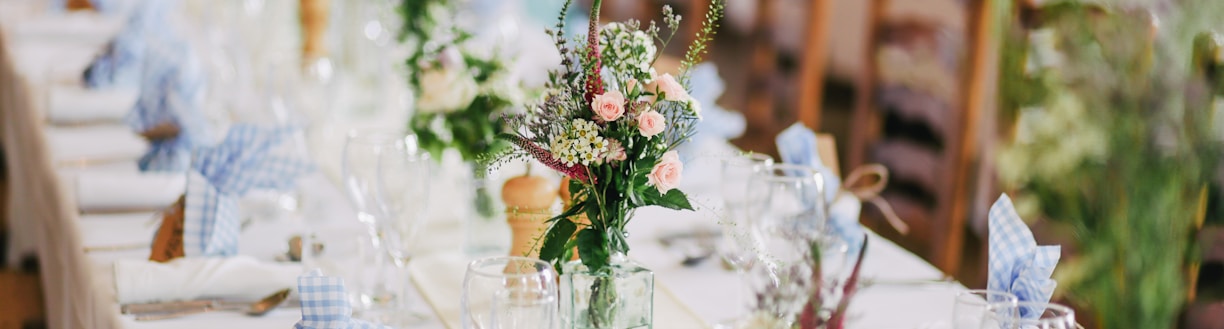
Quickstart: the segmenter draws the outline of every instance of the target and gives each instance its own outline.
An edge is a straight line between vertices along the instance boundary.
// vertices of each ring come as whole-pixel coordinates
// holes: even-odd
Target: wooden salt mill
[[[502,198],[506,206],[506,217],[513,234],[510,255],[515,256],[538,257],[542,237],[547,228],[546,222],[552,215],[550,209],[557,197],[557,191],[553,188],[546,178],[539,176],[532,176],[529,169],[527,173],[507,180],[504,184],[502,190]]]

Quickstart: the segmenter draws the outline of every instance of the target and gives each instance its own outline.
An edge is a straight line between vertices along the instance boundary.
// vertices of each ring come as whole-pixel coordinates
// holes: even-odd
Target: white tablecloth
[[[2,135],[7,156],[10,181],[15,190],[9,194],[11,235],[33,237],[13,242],[17,252],[34,251],[41,258],[51,327],[132,328],[289,328],[301,315],[296,307],[283,307],[263,317],[250,317],[228,311],[163,321],[137,322],[130,316],[119,315],[114,293],[111,265],[116,259],[142,259],[148,256],[148,249],[83,252],[84,248],[126,245],[148,240],[153,227],[143,214],[78,216],[74,199],[61,186],[65,175],[94,170],[115,170],[113,163],[98,167],[79,164],[55,168],[57,155],[81,153],[80,145],[56,143],[55,130],[40,123],[42,102],[36,101],[50,83],[61,83],[45,76],[55,73],[53,62],[34,65],[39,59],[24,54],[47,53],[46,49],[70,49],[87,52],[100,44],[85,42],[67,43],[57,38],[51,45],[38,40],[3,38],[0,50],[10,54],[1,62],[0,102],[19,104],[4,108],[5,119],[17,117],[24,126],[8,121]],[[658,284],[674,294],[684,307],[708,323],[716,323],[743,313],[744,300],[737,289],[738,277],[711,260],[693,268],[680,265],[680,256],[663,248],[657,241],[659,235],[716,226],[716,219],[708,208],[693,212],[677,212],[659,208],[641,209],[630,225],[631,256],[656,272]],[[334,186],[335,170],[340,160],[335,135],[315,136],[316,154],[324,171],[305,180],[302,198],[317,207],[300,213],[313,219],[307,222],[290,218],[256,221],[241,234],[241,253],[270,261],[286,250],[287,237],[303,231],[305,222],[344,226],[357,224],[348,201]],[[958,284],[912,285],[884,285],[863,289],[851,305],[849,328],[914,328],[951,317],[952,294],[963,287]],[[937,280],[943,276],[934,266],[873,233],[862,277],[880,280]],[[463,229],[456,210],[467,206],[456,195],[453,178],[440,177],[427,234],[421,234],[421,254],[452,252],[461,248]],[[710,160],[699,157],[687,164],[685,189],[699,200],[717,176]],[[313,131],[334,134],[369,123],[334,121]],[[420,313],[433,314],[427,303],[414,294],[411,303]],[[434,318],[414,328],[443,328],[442,322]],[[395,284],[409,284],[406,272],[393,276]],[[726,144],[712,144],[711,153],[726,151]],[[11,21],[0,24],[0,33],[17,23]],[[459,295],[460,287],[444,287]],[[62,55],[74,62],[80,57]]]

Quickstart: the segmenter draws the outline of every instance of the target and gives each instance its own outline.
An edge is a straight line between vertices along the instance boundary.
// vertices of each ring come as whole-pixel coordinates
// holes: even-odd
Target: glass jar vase
[[[624,254],[616,254],[611,257],[611,262],[607,268],[595,271],[589,269],[578,260],[569,262],[564,265],[560,281],[560,310],[562,329],[607,329],[652,328],[654,280],[653,272],[628,259]]]

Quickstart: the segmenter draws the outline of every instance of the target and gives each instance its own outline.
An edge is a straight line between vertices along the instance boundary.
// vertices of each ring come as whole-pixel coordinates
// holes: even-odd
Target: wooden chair
[[[978,124],[989,97],[990,63],[990,1],[974,0],[963,6],[965,22],[961,31],[950,31],[943,26],[946,22],[926,20],[922,17],[895,17],[889,13],[890,6],[904,0],[873,0],[868,21],[867,64],[858,86],[857,106],[852,115],[852,132],[847,163],[849,169],[870,162],[879,162],[888,167],[892,178],[890,186],[883,195],[912,229],[908,236],[889,235],[878,218],[868,218],[867,224],[925,257],[946,273],[955,273],[960,264],[971,200],[972,180],[981,146],[977,142]],[[879,56],[900,55],[914,51],[930,51],[927,66],[883,67]]]
[[[793,76],[793,84],[797,86],[794,99],[779,100],[779,90],[787,72],[780,72],[779,63],[780,54],[775,37],[775,17],[777,0],[757,0],[755,25],[751,39],[752,52],[750,56],[747,100],[744,113],[748,124],[746,138],[760,139],[744,142],[750,145],[773,145],[773,136],[797,120],[813,130],[820,130],[821,110],[827,54],[829,19],[831,0],[813,0],[808,3],[807,11],[808,17],[803,45],[798,54],[798,71]],[[771,146],[768,152],[773,153]]]

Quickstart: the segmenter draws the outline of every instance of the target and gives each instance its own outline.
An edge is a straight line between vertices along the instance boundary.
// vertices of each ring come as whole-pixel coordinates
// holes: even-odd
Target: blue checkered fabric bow
[[[351,318],[352,309],[346,294],[344,283],[342,279],[334,277],[323,276],[320,270],[316,269],[309,273],[298,277],[298,287],[301,301],[302,319],[293,327],[297,329],[362,329],[391,328],[389,327]]]
[[[237,199],[253,188],[280,190],[292,189],[297,177],[312,170],[313,165],[293,151],[291,143],[285,143],[296,130],[288,127],[264,128],[249,124],[237,124],[232,127],[224,140],[218,145],[198,149],[188,176],[186,196],[183,239],[186,256],[231,256],[237,253],[240,224],[237,205]]]
[[[1061,250],[1060,246],[1037,246],[1032,233],[1024,221],[1019,217],[1009,197],[1004,193],[992,206],[989,213],[989,264],[988,289],[1009,292],[1017,296],[1020,302],[1049,302],[1057,283],[1050,277],[1059,260]],[[1044,311],[1036,309],[1020,309],[1023,318],[1036,318]]]
[[[824,165],[819,153],[816,133],[799,123],[796,123],[779,134],[776,138],[776,142],[780,156],[785,163],[809,166],[819,169],[824,181],[824,195],[827,205],[831,205],[837,197],[841,182],[840,178],[835,175],[831,169]],[[858,212],[829,212],[829,228],[831,232],[839,237],[849,245],[851,255],[857,253],[866,235],[858,220]]]
[[[96,57],[84,73],[84,81],[87,87],[92,88],[127,87],[132,88],[140,87],[141,73],[148,44],[167,39],[183,39],[174,33],[166,19],[175,1],[140,1],[131,13],[125,26],[109,44],[103,53]],[[93,5],[101,7],[113,6],[112,1],[92,0]]]

